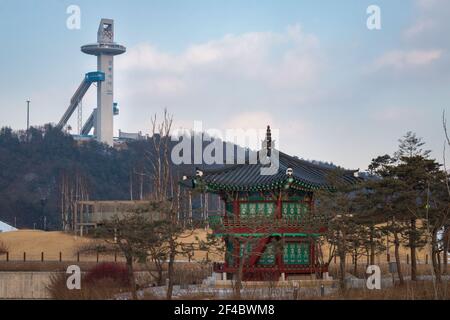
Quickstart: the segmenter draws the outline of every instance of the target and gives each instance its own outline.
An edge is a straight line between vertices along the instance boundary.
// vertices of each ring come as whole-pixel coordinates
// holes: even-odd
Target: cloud
[[[292,122],[304,110],[308,110],[312,101],[320,98],[323,75],[328,65],[318,39],[315,35],[304,32],[299,25],[293,25],[280,32],[250,32],[239,34],[229,34],[201,43],[192,44],[176,53],[161,49],[151,43],[141,43],[129,49],[127,53],[116,60],[116,97],[122,107],[116,126],[125,131],[132,131],[136,128],[148,128],[148,120],[152,114],[161,112],[165,106],[174,115],[175,121],[174,128],[192,128],[194,121],[202,121],[205,128],[217,128],[223,130],[231,128],[242,128],[263,129],[269,124],[275,128],[281,128],[296,138],[304,127],[299,121]],[[307,122],[306,115],[302,115],[302,122]]]
[[[445,46],[445,41],[443,41],[443,35],[448,33],[450,29],[450,22],[448,18],[450,13],[450,2],[447,0],[416,0],[413,13],[413,20],[410,26],[404,30],[403,36],[406,41],[418,45],[423,44]]]
[[[224,128],[231,129],[246,129],[244,130],[253,129],[257,129],[264,128],[268,125],[275,126],[275,120],[272,114],[268,112],[261,112],[246,112],[238,113],[225,121]]]
[[[319,42],[313,35],[305,34],[298,25],[287,27],[285,32],[280,33],[268,32],[251,32],[237,35],[229,34],[221,38],[203,43],[190,45],[183,52],[176,54],[165,52],[150,43],[142,43],[130,49],[128,53],[117,61],[117,71],[132,79],[132,83],[125,88],[129,95],[144,94],[154,94],[173,97],[188,92],[196,91],[200,88],[207,91],[209,86],[223,82],[235,81],[242,82],[246,81],[261,86],[272,86],[282,89],[300,89],[305,88],[318,79],[321,69]]]
[[[413,67],[421,67],[426,66],[440,59],[442,55],[442,50],[438,49],[431,49],[427,50],[396,50],[390,51],[381,56],[375,63],[375,69],[388,68],[393,68],[399,70],[407,69]]]
[[[432,19],[428,18],[424,18],[418,20],[411,26],[405,30],[404,35],[406,39],[413,39],[423,34],[423,33],[435,30],[437,27],[437,22]]]

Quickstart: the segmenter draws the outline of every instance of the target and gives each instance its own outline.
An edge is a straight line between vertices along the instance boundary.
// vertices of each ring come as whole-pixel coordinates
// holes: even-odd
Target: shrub
[[[184,266],[176,267],[174,271],[174,284],[178,285],[201,284],[207,277],[211,275],[208,269],[204,268]]]
[[[123,287],[127,287],[129,285],[128,270],[124,264],[114,263],[105,262],[97,265],[88,271],[85,278],[86,283],[90,284],[94,284],[100,280],[109,279],[111,280],[119,286]]]
[[[49,285],[47,286],[47,290],[49,290],[52,299],[61,300],[91,300],[112,299],[117,294],[123,291],[112,279],[101,279],[95,282],[95,284],[86,282],[84,277],[82,278],[80,290],[69,290],[66,284],[68,275],[64,273],[57,273],[51,276]]]

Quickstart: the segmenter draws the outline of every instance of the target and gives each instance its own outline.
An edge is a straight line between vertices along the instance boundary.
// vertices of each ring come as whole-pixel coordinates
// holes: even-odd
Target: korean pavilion
[[[318,254],[320,247],[316,239],[327,230],[325,218],[314,214],[314,194],[318,189],[330,188],[327,178],[332,168],[293,157],[275,149],[272,142],[270,128],[268,126],[263,148],[258,153],[258,158],[267,157],[270,162],[276,152],[278,169],[270,175],[261,175],[261,169],[268,166],[267,162],[259,161],[255,164],[239,164],[226,166],[220,169],[198,170],[195,176],[184,177],[183,185],[219,195],[225,205],[223,214],[208,217],[214,235],[223,239],[225,251],[224,263],[216,263],[213,271],[225,274],[229,280],[242,268],[243,280],[264,280],[295,279],[305,275],[315,275],[320,276],[327,271],[327,266],[319,263]],[[356,183],[355,171],[346,170],[339,178],[349,184]]]

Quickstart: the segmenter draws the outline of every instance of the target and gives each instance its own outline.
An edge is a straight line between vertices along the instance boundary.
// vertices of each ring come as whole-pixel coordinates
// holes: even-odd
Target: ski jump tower
[[[94,135],[97,141],[113,146],[113,117],[116,112],[116,105],[114,102],[114,56],[122,54],[126,52],[126,48],[114,42],[114,21],[110,19],[102,19],[100,23],[97,35],[97,43],[85,45],[80,48],[83,53],[97,56],[97,72],[91,72],[86,74],[82,82],[72,98],[69,107],[59,123],[58,127],[63,128],[72,114],[80,103],[83,97],[93,82],[97,82],[97,107],[92,113],[84,125],[81,131],[81,135],[88,135],[93,126],[94,129]]]

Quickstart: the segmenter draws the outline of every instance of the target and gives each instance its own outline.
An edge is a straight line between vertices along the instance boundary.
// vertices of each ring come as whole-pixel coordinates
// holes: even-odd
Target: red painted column
[[[240,206],[239,199],[235,199],[234,201],[233,199],[233,212],[236,218],[239,219],[240,217]]]
[[[279,268],[280,272],[284,272],[284,270],[283,253],[284,247],[282,251],[277,252],[276,257],[276,262],[278,266],[278,270]]]
[[[310,239],[310,268],[313,267],[314,271],[316,271],[315,254],[315,252],[314,239]],[[310,272],[312,271],[311,269]]]
[[[277,200],[277,218],[280,219],[282,218],[282,204],[281,197],[282,199],[281,191],[280,193]]]

